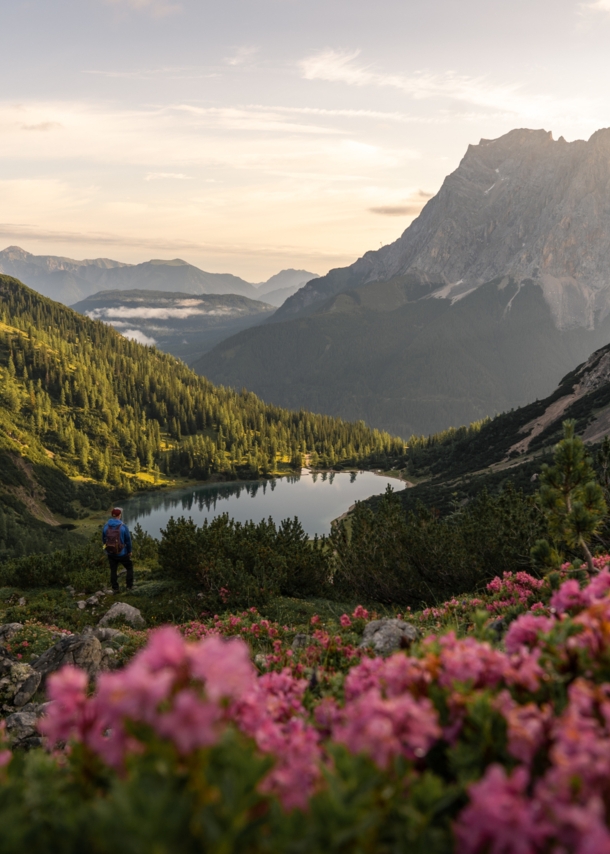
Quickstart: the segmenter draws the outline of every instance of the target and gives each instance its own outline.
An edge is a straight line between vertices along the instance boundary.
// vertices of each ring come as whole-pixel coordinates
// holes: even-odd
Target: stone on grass
[[[78,609],[83,610],[86,608],[86,602],[83,600],[79,600],[77,603],[77,605]]]
[[[40,683],[40,679],[36,677],[35,671],[30,664],[14,660],[5,655],[0,658],[0,698],[0,702],[13,705],[17,697],[20,701],[17,705],[25,705],[35,693]]]
[[[402,648],[408,648],[418,635],[417,629],[410,624],[398,619],[382,619],[369,622],[365,627],[360,647],[371,647],[380,655],[386,655]]]
[[[0,625],[0,642],[4,642],[8,640],[24,627],[22,623],[14,622]]]
[[[126,603],[116,602],[100,620],[98,626],[102,627],[107,626],[110,621],[120,619],[136,628],[143,628],[145,625],[145,621],[142,616],[140,610]]]
[[[292,644],[292,649],[295,650],[302,649],[307,647],[309,639],[308,635],[304,633],[297,633],[294,637]]]
[[[13,747],[18,746],[32,739],[39,738],[37,727],[37,714],[33,711],[21,711],[9,715],[6,719],[6,730]]]
[[[43,680],[49,674],[68,664],[76,666],[86,671],[89,677],[94,677],[99,670],[102,658],[102,647],[100,641],[91,633],[87,634],[70,636],[57,642],[54,646],[47,650],[33,662],[33,667],[42,674]]]
[[[13,699],[13,705],[18,708],[25,706],[32,699],[39,687],[42,679],[42,675],[40,672],[33,670],[33,671],[20,686]]]

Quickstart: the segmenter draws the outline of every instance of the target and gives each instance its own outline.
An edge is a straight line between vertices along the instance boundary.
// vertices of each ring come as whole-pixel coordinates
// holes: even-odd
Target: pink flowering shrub
[[[523,574],[495,579],[485,596],[520,609],[502,638],[494,638],[476,616],[478,636],[437,631],[412,648],[381,659],[356,647],[353,626],[370,618],[362,607],[342,616],[333,628],[315,619],[302,646],[288,649],[295,631],[263,619],[257,611],[151,632],[145,647],[121,670],[100,675],[92,690],[83,671],[68,667],[48,678],[49,705],[40,725],[47,741],[46,778],[58,780],[74,814],[83,816],[74,850],[88,832],[96,840],[94,850],[142,850],[140,828],[125,819],[125,803],[144,811],[154,831],[148,849],[196,851],[374,852],[388,850],[417,850],[443,854],[610,854],[610,573],[604,564],[592,581],[579,582],[567,567],[552,583]],[[24,793],[42,766],[36,757],[20,758],[0,743],[0,820],[6,828],[24,827],[21,845],[44,810],[39,803],[32,813]],[[272,651],[253,658],[248,642],[254,637]],[[151,805],[163,801],[163,823]],[[52,798],[53,785],[36,789]],[[448,609],[463,609],[460,599],[451,601]],[[41,826],[50,839],[49,818]],[[492,619],[506,614],[493,608]]]

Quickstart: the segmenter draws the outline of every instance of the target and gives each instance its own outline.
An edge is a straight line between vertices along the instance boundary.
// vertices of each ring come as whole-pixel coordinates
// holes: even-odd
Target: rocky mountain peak
[[[477,145],[470,145],[458,168],[445,179],[441,188],[397,241],[379,250],[368,252],[351,267],[336,271],[308,285],[284,304],[273,320],[300,313],[306,306],[347,288],[409,274],[417,276],[435,294],[450,298],[500,277],[509,276],[520,282],[531,279],[541,287],[557,328],[592,327],[610,312],[610,129],[599,130],[587,141],[554,140],[551,132],[544,130],[515,129],[495,140],[482,139]]]

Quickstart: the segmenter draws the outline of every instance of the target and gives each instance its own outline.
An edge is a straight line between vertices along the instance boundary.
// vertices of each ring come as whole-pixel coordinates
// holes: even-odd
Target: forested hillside
[[[404,451],[403,442],[358,423],[265,405],[253,394],[216,387],[174,357],[125,339],[101,322],[90,320],[40,295],[10,277],[0,276],[0,433],[2,513],[0,524],[0,552],[19,553],[31,532],[22,525],[37,517],[39,524],[56,522],[53,513],[69,518],[78,515],[80,506],[109,500],[109,489],[128,491],[169,476],[251,478],[300,467],[306,454],[314,464],[380,464]]]

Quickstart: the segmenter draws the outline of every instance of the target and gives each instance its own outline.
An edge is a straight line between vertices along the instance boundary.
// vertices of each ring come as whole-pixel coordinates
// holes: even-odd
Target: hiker
[[[132,547],[131,536],[128,528],[122,521],[122,508],[116,507],[111,510],[111,518],[105,525],[102,532],[103,544],[109,561],[111,574],[111,584],[114,594],[119,592],[117,573],[118,563],[122,564],[127,571],[126,580],[127,591],[133,588],[133,578]]]

